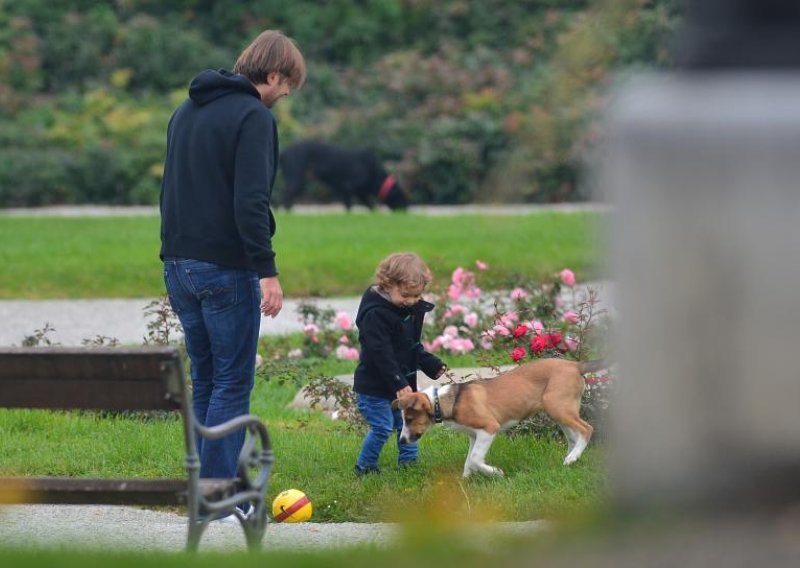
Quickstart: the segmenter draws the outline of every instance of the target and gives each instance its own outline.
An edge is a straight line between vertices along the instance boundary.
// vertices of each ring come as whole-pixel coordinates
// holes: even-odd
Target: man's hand
[[[403,395],[410,394],[413,392],[410,386],[407,386],[402,389],[397,391],[396,394],[396,398],[400,398],[402,394]]]
[[[283,306],[283,293],[279,281],[277,277],[260,278],[261,299],[260,310],[263,316],[269,316],[273,318],[278,315]]]

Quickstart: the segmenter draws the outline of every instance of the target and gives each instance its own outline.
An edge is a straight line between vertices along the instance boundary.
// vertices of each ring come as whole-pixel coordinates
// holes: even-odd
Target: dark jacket
[[[420,342],[424,315],[433,309],[433,304],[421,300],[409,308],[402,308],[394,305],[371,287],[363,294],[356,319],[361,350],[359,362],[354,375],[354,390],[358,393],[394,400],[398,391],[407,386],[417,391],[416,373],[419,368],[431,378],[435,378],[444,366],[441,360],[425,350]]]
[[[277,128],[271,112],[264,106],[256,89],[246,77],[223,70],[207,70],[196,76],[191,83],[188,98],[175,112],[170,120],[167,135],[167,152],[160,199],[161,213],[161,258],[175,256],[208,261],[232,268],[256,271],[260,278],[278,275],[270,239],[275,232],[275,223],[270,208],[271,192],[275,177],[278,154]]]

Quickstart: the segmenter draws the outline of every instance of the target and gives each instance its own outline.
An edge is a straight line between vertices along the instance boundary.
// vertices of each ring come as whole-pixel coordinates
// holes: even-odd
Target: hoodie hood
[[[362,297],[360,306],[355,323],[357,328],[367,313],[376,308],[380,308],[388,309],[402,317],[412,314],[422,315],[434,309],[434,305],[424,300],[420,300],[412,306],[408,307],[401,307],[394,304],[379,293],[372,286],[365,291]]]
[[[260,99],[259,92],[251,82],[245,76],[232,73],[224,69],[216,70],[209,69],[202,72],[193,79],[189,88],[189,96],[193,102],[201,106],[205,105],[221,97],[235,93],[246,93]]]

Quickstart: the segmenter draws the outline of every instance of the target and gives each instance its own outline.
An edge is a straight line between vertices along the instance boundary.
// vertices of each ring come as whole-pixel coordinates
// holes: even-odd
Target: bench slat
[[[180,408],[180,393],[175,391],[170,398],[164,392],[177,390],[166,383],[177,375],[180,363],[176,349],[159,347],[134,349],[114,348],[77,349],[43,347],[39,348],[0,348],[0,407],[13,408],[83,409],[110,410],[174,410]]]
[[[0,478],[0,503],[11,504],[37,503],[58,504],[154,505],[186,505],[187,487],[187,479],[92,479],[49,477],[39,478]],[[201,479],[200,484],[200,493],[209,500],[217,500],[233,495],[237,488],[237,480],[219,479]]]

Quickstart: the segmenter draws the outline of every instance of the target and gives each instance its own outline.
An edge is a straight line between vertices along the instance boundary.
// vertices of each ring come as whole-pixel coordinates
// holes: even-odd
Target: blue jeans
[[[260,322],[260,288],[257,274],[251,271],[230,269],[209,262],[180,258],[164,258],[164,278],[171,305],[183,327],[186,347],[191,363],[193,409],[199,424],[213,426],[249,412],[250,397],[254,382],[255,363]],[[205,440],[198,438],[198,449],[201,463],[200,476],[206,478],[231,478],[237,476],[238,460],[245,434],[243,430],[217,440]]]
[[[399,436],[402,429],[402,416],[400,410],[391,408],[391,401],[378,397],[356,393],[357,406],[370,428],[363,442],[361,451],[357,461],[357,466],[364,469],[372,469],[377,467],[379,456],[383,448],[393,431],[397,430],[398,456],[398,464],[405,464],[417,461],[418,447],[417,443],[400,443]]]

